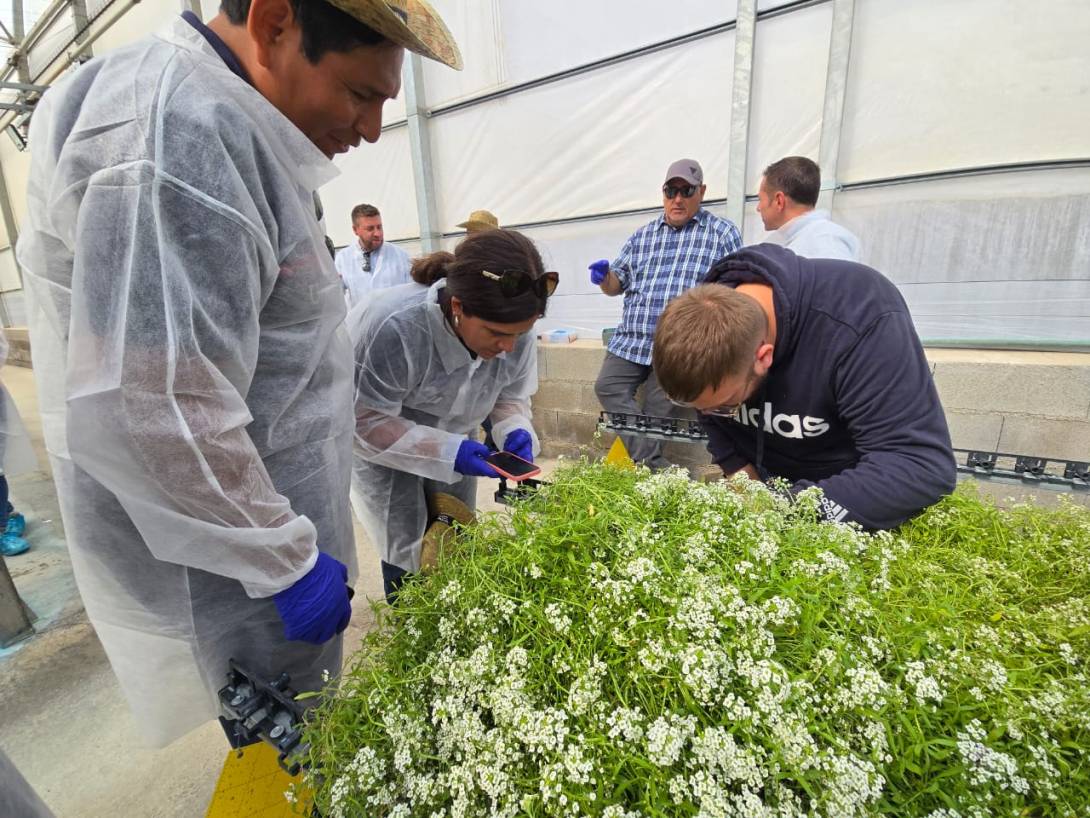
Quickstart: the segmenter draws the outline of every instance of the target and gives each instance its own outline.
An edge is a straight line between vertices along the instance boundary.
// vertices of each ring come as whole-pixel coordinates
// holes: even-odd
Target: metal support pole
[[[203,12],[201,6],[200,0],[181,0],[181,5],[182,11],[191,11],[199,17],[202,17]]]
[[[6,647],[32,634],[31,613],[20,597],[10,575],[3,557],[0,557],[0,648]]]
[[[2,163],[0,163],[0,213],[8,238],[10,251],[12,255],[13,265],[17,274],[20,286],[22,289],[22,271],[15,254],[15,250],[18,240],[18,228],[12,206],[6,181],[6,177]],[[11,327],[11,319],[2,293],[0,293],[0,323],[4,327]]]
[[[16,66],[19,80],[24,83],[30,83],[30,78],[27,57],[22,47],[25,36],[25,30],[23,0],[12,0],[12,33],[15,45],[18,50],[16,58]]]
[[[406,110],[409,133],[413,172],[423,253],[436,252],[439,248],[440,233],[435,199],[434,170],[430,145],[429,126],[427,114],[422,61],[420,55],[410,54],[404,66],[404,83],[406,94]]]
[[[748,137],[756,16],[756,0],[739,0],[735,33],[734,67],[732,92],[730,137],[726,211],[727,217],[742,229],[745,210]]]
[[[834,0],[833,13],[819,150],[819,164],[821,168],[822,183],[818,206],[824,209],[832,210],[836,188],[843,116],[849,67],[854,15],[854,0]]]
[[[71,5],[72,13],[75,26],[75,43],[83,43],[88,36],[89,20],[87,11],[86,0],[72,0]],[[93,56],[89,46],[86,52],[88,57]]]

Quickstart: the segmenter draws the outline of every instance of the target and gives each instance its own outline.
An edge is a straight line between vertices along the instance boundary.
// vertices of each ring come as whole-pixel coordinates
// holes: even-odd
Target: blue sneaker
[[[26,528],[26,521],[24,515],[18,512],[14,512],[9,515],[7,525],[4,533],[11,534],[21,538],[24,533]]]
[[[29,550],[30,546],[29,542],[22,537],[9,533],[5,533],[0,538],[0,552],[6,557],[15,556],[24,553]]]

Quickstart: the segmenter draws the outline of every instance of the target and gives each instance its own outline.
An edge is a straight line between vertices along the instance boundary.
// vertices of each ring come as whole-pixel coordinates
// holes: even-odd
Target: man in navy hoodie
[[[673,300],[661,317],[654,340],[653,367],[665,392],[678,404],[698,409],[709,437],[708,449],[726,476],[742,470],[754,479],[786,478],[795,492],[815,484],[824,491],[823,511],[828,520],[856,522],[866,529],[891,529],[954,490],[956,467],[944,413],[906,304],[895,286],[875,270],[854,262],[803,258],[782,247],[764,244],[733,252],[713,266],[704,283]]]

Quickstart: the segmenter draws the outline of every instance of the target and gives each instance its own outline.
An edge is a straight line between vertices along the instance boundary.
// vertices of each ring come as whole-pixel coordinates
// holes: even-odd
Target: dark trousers
[[[381,567],[383,579],[384,592],[388,604],[395,605],[397,600],[398,593],[407,576],[409,576],[409,572],[385,561],[381,561]]]
[[[0,534],[2,534],[7,524],[8,518],[14,509],[9,500],[9,488],[6,476],[0,474]]]
[[[607,352],[595,386],[597,396],[603,408],[608,412],[619,412],[659,417],[673,417],[674,406],[661,388],[650,365],[641,365]],[[629,454],[635,462],[655,469],[666,468],[672,464],[662,455],[662,441],[623,434],[622,439]],[[644,388],[642,408],[636,400],[636,394],[641,384]]]

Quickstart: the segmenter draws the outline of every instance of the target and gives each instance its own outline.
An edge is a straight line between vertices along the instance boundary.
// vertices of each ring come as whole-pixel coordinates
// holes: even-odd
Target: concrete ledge
[[[1090,461],[1090,353],[928,349],[927,355],[946,414],[954,447],[1007,452],[1063,459]],[[598,340],[581,340],[569,345],[539,345],[539,391],[533,402],[545,452],[554,455],[605,451],[614,439],[609,434],[595,440],[596,420],[600,409],[593,387],[606,352]],[[667,453],[688,465],[708,460],[702,445],[671,444]]]
[[[10,365],[32,368],[32,362],[28,329],[20,327],[4,328],[4,333],[9,345],[9,351],[6,363]]]
[[[1090,406],[1090,355],[1077,353],[1015,352],[960,350],[928,350],[928,356],[934,366],[934,378],[946,409],[980,412],[1009,413],[1081,420],[1087,420]]]

